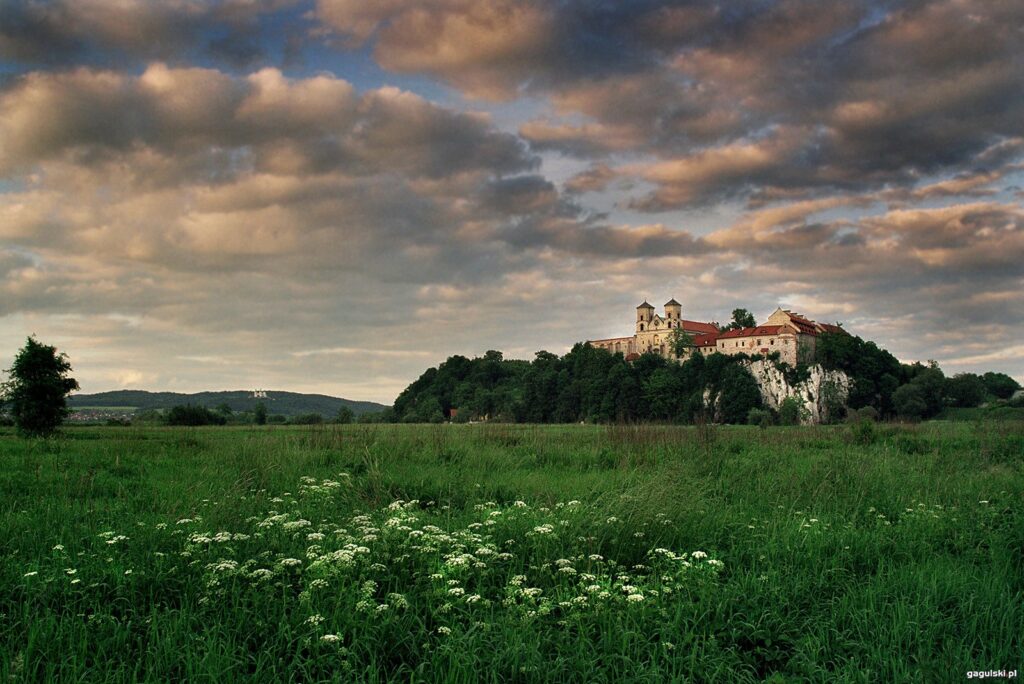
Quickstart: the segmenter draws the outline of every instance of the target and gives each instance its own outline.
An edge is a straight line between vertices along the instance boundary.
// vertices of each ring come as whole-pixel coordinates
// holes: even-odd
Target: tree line
[[[753,358],[746,355],[696,355],[680,364],[650,352],[628,362],[622,355],[580,343],[563,356],[539,351],[532,361],[504,359],[498,350],[474,359],[454,355],[435,368],[428,369],[399,395],[387,420],[403,422],[427,422],[485,420],[540,423],[669,421],[687,423],[712,419],[729,423],[764,422],[796,422],[799,418],[798,404],[785,404],[776,411],[763,407],[757,384],[743,361]],[[844,333],[823,333],[818,339],[813,362],[827,369],[845,371],[853,385],[847,402],[832,412],[834,419],[850,416],[915,420],[934,418],[946,407],[975,407],[989,401],[1008,400],[1021,385],[1004,373],[945,375],[935,362],[904,364],[872,342]],[[794,384],[807,376],[807,366],[790,367],[778,363],[777,355],[771,356]],[[710,415],[708,404],[717,404],[717,411]]]
[[[134,421],[172,425],[289,424],[400,422],[421,423],[481,420],[533,423],[618,422],[662,421],[666,422],[789,423],[799,422],[800,402],[786,401],[776,411],[763,406],[757,383],[744,362],[752,357],[745,355],[697,354],[680,363],[650,352],[628,362],[622,355],[579,342],[563,357],[541,350],[532,361],[505,359],[498,350],[473,359],[457,355],[426,371],[400,394],[391,408],[355,417],[349,407],[342,407],[336,416],[325,418],[318,413],[289,417],[268,414],[264,404],[257,404],[252,411],[237,413],[227,406],[178,405],[167,411],[147,411],[133,417]],[[831,417],[925,419],[936,417],[947,407],[970,408],[993,402],[1024,407],[1022,399],[1010,400],[1021,385],[1005,373],[960,373],[948,378],[935,362],[904,364],[874,343],[848,334],[825,333],[818,337],[813,363],[848,374],[852,382],[847,401],[829,412]],[[47,436],[69,415],[65,397],[78,387],[66,356],[30,337],[8,370],[9,380],[0,386],[0,424],[11,423],[24,436]],[[768,356],[793,384],[807,376],[808,367],[780,365],[777,353]]]

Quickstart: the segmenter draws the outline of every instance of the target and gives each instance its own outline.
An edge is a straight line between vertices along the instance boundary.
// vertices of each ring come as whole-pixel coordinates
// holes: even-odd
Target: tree
[[[190,426],[223,425],[227,422],[225,416],[202,406],[187,404],[172,406],[167,415],[167,424],[173,426]]]
[[[693,336],[680,327],[672,329],[669,338],[670,348],[677,359],[685,356],[694,345],[694,341]]]
[[[738,308],[733,310],[732,315],[732,322],[724,328],[725,331],[740,329],[747,327],[756,327],[756,321],[753,315],[747,310],[743,308]]]
[[[892,399],[894,407],[897,413],[901,418],[911,420],[918,420],[922,418],[928,410],[928,406],[925,400],[923,391],[919,385],[913,384],[906,384],[899,387],[893,392]]]
[[[253,420],[255,425],[264,425],[267,423],[268,413],[265,404],[260,402],[255,405],[253,413]]]
[[[987,392],[1000,399],[1010,399],[1014,393],[1021,388],[1020,384],[1014,379],[1005,373],[987,372],[981,377]]]
[[[960,373],[946,380],[946,396],[951,406],[969,408],[979,406],[985,399],[986,387],[981,377],[972,373]]]
[[[334,421],[337,424],[349,424],[353,422],[354,416],[352,409],[347,406],[341,406],[339,409]]]
[[[18,353],[11,368],[6,371],[11,378],[1,388],[18,431],[23,436],[48,436],[59,426],[68,413],[66,398],[69,393],[80,388],[78,382],[69,376],[72,369],[66,355],[62,353],[58,354],[54,347],[39,343],[34,337],[28,337],[25,345]]]

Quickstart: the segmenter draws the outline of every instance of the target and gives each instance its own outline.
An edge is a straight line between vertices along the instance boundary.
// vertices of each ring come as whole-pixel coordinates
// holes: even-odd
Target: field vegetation
[[[813,427],[406,425],[183,428],[70,428],[52,440],[23,440],[0,428],[0,681],[340,680],[345,681],[959,681],[967,671],[1018,667],[1024,647],[1024,429],[1018,421],[902,425],[862,424]]]

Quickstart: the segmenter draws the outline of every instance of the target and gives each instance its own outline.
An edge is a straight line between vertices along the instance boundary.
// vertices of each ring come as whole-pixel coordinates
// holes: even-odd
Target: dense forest
[[[697,355],[681,364],[647,353],[634,360],[580,343],[562,357],[542,351],[532,360],[506,360],[499,351],[490,351],[478,358],[453,356],[435,368],[428,369],[398,396],[392,410],[378,415],[376,419],[409,422],[489,420],[538,423],[664,421],[689,423],[708,419],[706,396],[718,397],[717,419],[729,423],[793,421],[799,417],[786,411],[772,412],[763,407],[757,384],[743,363],[749,356]],[[872,342],[851,335],[825,333],[818,340],[815,363],[846,372],[854,382],[845,410],[854,415],[917,420],[934,417],[947,407],[974,407],[988,401],[1009,399],[1020,386],[1014,379],[1000,373],[945,375],[936,364],[904,364]],[[784,367],[788,376],[797,381],[807,369]]]

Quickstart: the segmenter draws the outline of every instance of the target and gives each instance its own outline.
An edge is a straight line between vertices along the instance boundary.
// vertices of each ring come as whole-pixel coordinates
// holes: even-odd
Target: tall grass
[[[1024,644],[1024,430],[1018,422],[908,426],[755,428],[643,426],[335,426],[195,429],[77,428],[57,440],[33,442],[0,435],[0,680],[168,681],[180,679],[414,681],[949,681],[976,670],[1020,667]]]

